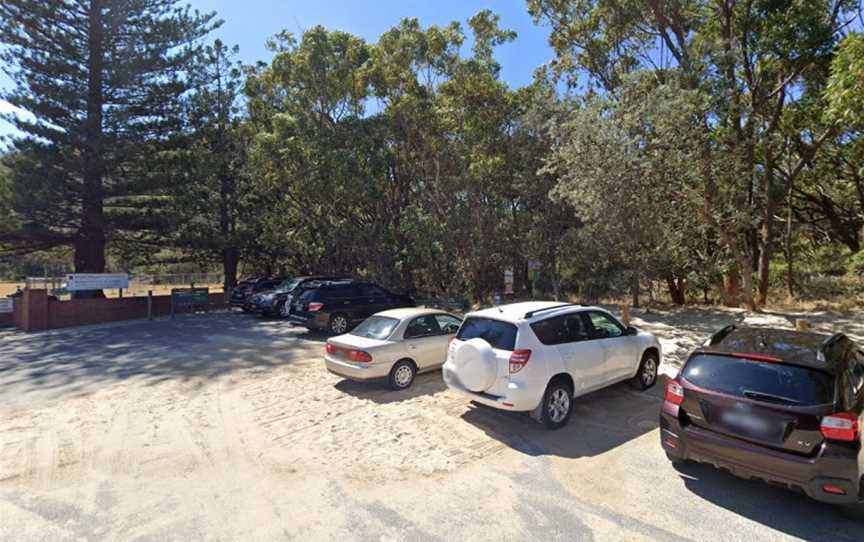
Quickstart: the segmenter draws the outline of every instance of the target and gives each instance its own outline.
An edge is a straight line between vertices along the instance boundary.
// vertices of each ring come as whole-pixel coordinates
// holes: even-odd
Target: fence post
[[[153,318],[153,304],[152,300],[153,292],[152,290],[148,290],[147,299],[147,308],[148,320],[152,320]]]

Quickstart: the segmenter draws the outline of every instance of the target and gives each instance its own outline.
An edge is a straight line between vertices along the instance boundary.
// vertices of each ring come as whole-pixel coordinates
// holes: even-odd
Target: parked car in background
[[[402,308],[380,312],[368,318],[350,332],[328,339],[325,351],[325,365],[330,372],[349,379],[363,381],[386,378],[391,388],[398,390],[410,388],[416,374],[441,368],[445,360],[449,341],[459,329],[461,322],[459,317],[436,309],[414,308]]]
[[[860,426],[864,402],[864,354],[859,346],[842,334],[828,335],[788,330],[729,326],[719,331],[691,355],[676,378],[668,382],[660,416],[661,444],[669,459],[675,463],[691,460],[710,464],[747,479],[754,478],[801,491],[815,499],[831,503],[855,504],[863,501],[862,476],[864,469]]]
[[[444,381],[450,388],[465,394],[474,401],[503,410],[532,412],[532,416],[551,430],[566,424],[571,415],[573,398],[628,379],[637,389],[650,389],[656,382],[661,353],[659,341],[649,333],[625,326],[604,309],[556,302],[522,302],[483,310],[467,314],[455,339],[451,342],[443,372]]]
[[[283,281],[284,277],[259,277],[241,280],[232,290],[229,300],[229,304],[233,307],[239,307],[246,312],[252,311],[249,302],[250,298],[257,292],[266,289],[272,288]]]
[[[382,287],[368,282],[350,282],[340,281],[321,283],[315,287],[304,289],[293,303],[291,308],[290,321],[295,324],[301,325],[313,330],[321,330],[337,335],[345,333],[373,314],[389,309],[415,306],[413,299],[409,296],[390,292]]]
[[[341,281],[345,282],[352,281],[351,277],[341,276],[303,276],[286,279],[271,289],[261,290],[254,294],[249,301],[252,311],[267,316],[278,316],[286,318],[290,315],[291,303],[295,294],[299,294],[304,289],[317,283],[328,281]]]

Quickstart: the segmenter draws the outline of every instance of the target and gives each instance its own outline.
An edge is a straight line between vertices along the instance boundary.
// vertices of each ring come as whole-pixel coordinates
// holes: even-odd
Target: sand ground
[[[148,322],[135,322],[27,335],[3,332],[0,342],[0,540],[248,540],[299,539],[450,540],[457,539],[650,540],[860,540],[864,525],[848,514],[795,494],[696,465],[680,472],[669,465],[658,444],[657,419],[662,386],[643,394],[621,384],[579,399],[570,425],[558,432],[546,432],[528,418],[475,406],[445,388],[438,372],[420,376],[411,391],[394,393],[379,385],[350,383],[326,372],[321,363],[322,338],[274,321],[226,313]],[[636,314],[635,323],[658,334],[665,350],[663,373],[672,374],[690,350],[717,328],[736,321],[789,326],[799,314],[781,313],[750,316],[738,311],[679,310]],[[863,314],[808,314],[818,328],[843,330],[860,339],[864,335]]]

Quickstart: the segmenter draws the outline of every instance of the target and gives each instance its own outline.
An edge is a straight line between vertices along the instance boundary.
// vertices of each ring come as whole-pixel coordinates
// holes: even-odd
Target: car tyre
[[[653,351],[649,351],[644,353],[637,373],[631,381],[631,386],[638,390],[646,390],[654,386],[657,380],[659,369],[659,359],[657,353]]]
[[[280,304],[278,311],[279,316],[284,319],[290,317],[290,306],[287,300]]]
[[[347,316],[341,313],[334,313],[330,318],[328,324],[328,331],[334,335],[340,335],[345,333],[349,330],[350,324]]]
[[[410,388],[413,383],[417,370],[416,365],[410,360],[402,360],[393,365],[388,376],[389,384],[393,390],[398,391]]]
[[[567,424],[572,413],[573,393],[571,387],[563,379],[554,379],[549,383],[542,399],[539,417],[540,421],[547,429],[554,430],[558,429]]]

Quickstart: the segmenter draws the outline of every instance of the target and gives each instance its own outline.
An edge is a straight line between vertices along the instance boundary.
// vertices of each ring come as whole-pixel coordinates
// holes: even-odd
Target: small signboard
[[[209,303],[209,288],[176,288],[171,290],[171,310],[173,315],[174,311],[181,308],[201,308],[206,307]]]
[[[14,309],[14,304],[13,306],[14,300],[11,298],[0,298],[0,314],[12,313]]]
[[[529,280],[533,283],[538,281],[540,276],[541,262],[538,260],[529,260],[527,263],[528,272],[528,276]]]
[[[95,274],[73,273],[66,276],[66,291],[80,291],[110,289],[128,289],[129,285],[129,281],[128,274],[122,273],[109,273]]]
[[[504,271],[504,276],[505,294],[513,294],[514,290],[514,274],[512,269],[508,269]]]

